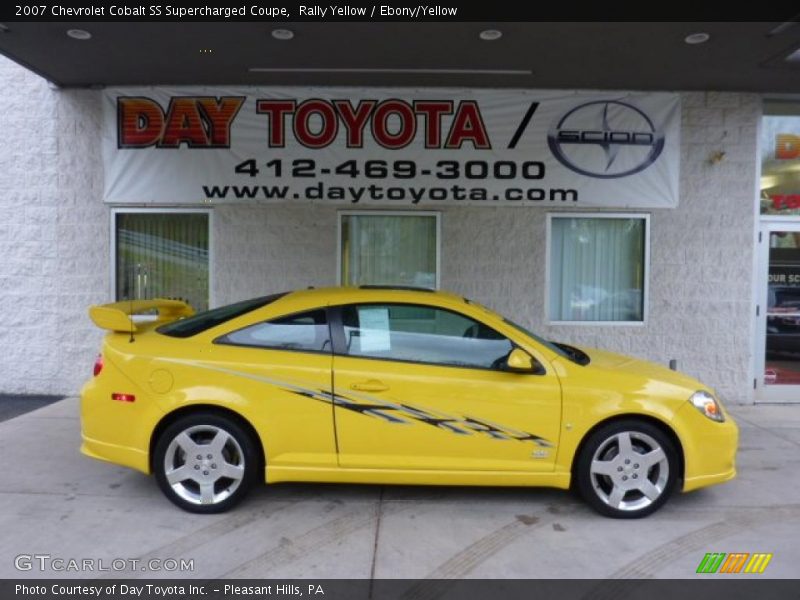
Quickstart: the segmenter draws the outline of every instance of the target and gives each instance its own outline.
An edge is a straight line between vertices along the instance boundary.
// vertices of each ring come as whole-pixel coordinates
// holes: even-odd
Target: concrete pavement
[[[182,512],[164,498],[151,477],[80,456],[77,399],[70,398],[0,424],[0,452],[5,464],[0,494],[0,578],[100,577],[407,578],[690,578],[706,552],[771,552],[774,557],[762,577],[796,578],[800,548],[800,406],[730,407],[741,428],[738,478],[727,484],[672,498],[659,512],[643,520],[621,521],[600,517],[568,492],[542,489],[399,487],[288,484],[256,487],[242,505],[224,515],[202,516]],[[124,570],[97,572],[40,570],[35,558],[29,572],[15,569],[16,556],[37,554],[64,559],[92,559],[96,568],[118,566]],[[141,571],[141,565],[151,559],[193,560],[193,571]],[[131,558],[141,561],[131,569]]]
[[[0,394],[0,422],[16,417],[20,415],[43,407],[63,399],[63,396],[45,395],[28,395],[6,394]]]

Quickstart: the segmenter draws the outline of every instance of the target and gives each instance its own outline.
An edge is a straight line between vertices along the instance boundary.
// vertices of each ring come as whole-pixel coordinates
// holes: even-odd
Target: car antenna
[[[134,330],[135,328],[133,320],[133,299],[132,294],[129,297],[129,313],[128,317],[130,322],[130,334],[129,343],[133,343],[135,341],[134,336]],[[137,280],[138,278],[138,273],[140,265],[137,264]]]
[[[130,323],[130,334],[129,343],[133,343],[135,340],[134,336],[134,332],[135,326],[133,320],[133,299],[131,298],[129,299],[130,305],[129,316],[128,316]]]

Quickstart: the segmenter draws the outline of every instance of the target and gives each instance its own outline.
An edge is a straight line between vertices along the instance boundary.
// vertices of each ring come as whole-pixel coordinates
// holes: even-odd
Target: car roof
[[[395,301],[427,303],[437,303],[443,301],[451,303],[466,303],[466,299],[453,293],[436,290],[406,286],[371,285],[363,286],[344,286],[317,288],[312,287],[290,292],[286,295],[286,299],[301,301],[317,302],[321,304],[341,304],[353,302],[376,301]]]

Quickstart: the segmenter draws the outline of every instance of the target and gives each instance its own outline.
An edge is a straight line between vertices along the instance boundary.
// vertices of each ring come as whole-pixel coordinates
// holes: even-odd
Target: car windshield
[[[250,299],[196,314],[190,317],[174,321],[157,328],[158,332],[165,335],[182,338],[192,336],[271,303],[287,294],[281,293],[272,295]]]
[[[487,312],[499,318],[519,331],[558,355],[576,363],[580,364],[578,360],[567,350],[552,342],[544,339],[522,326],[477,302],[464,298],[465,302],[478,307]]]
[[[522,326],[504,317],[504,322],[510,325],[534,340],[543,345],[555,353],[573,362],[578,362],[572,355],[563,348],[555,343],[544,339]]]

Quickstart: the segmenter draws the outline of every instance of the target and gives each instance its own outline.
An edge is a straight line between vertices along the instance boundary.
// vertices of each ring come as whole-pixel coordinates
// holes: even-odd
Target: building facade
[[[358,280],[355,268],[381,278],[380,269],[392,264],[396,276],[405,270],[397,260],[430,265],[421,277],[401,279],[400,283],[434,285],[481,302],[547,338],[634,355],[666,365],[674,359],[678,368],[715,387],[726,402],[749,403],[759,398],[758,386],[763,384],[764,334],[755,313],[765,292],[759,259],[759,151],[764,99],[755,93],[680,92],[678,204],[676,208],[574,208],[560,204],[491,207],[451,205],[392,208],[343,204],[235,203],[106,202],[102,139],[110,133],[103,113],[104,91],[53,89],[41,78],[0,57],[4,144],[0,150],[0,244],[3,249],[0,301],[5,316],[1,326],[0,392],[74,394],[90,373],[102,333],[88,320],[88,305],[152,293],[198,297],[192,304],[216,306],[265,293]],[[604,266],[568,301],[559,300],[555,287],[582,283],[567,267],[588,262],[569,249],[586,236],[596,250],[613,248],[628,233],[619,256],[611,253],[600,262],[632,269],[631,280],[615,279],[609,290],[595,291],[596,278],[619,278]],[[207,275],[198,279],[189,268],[136,271],[135,247],[153,247],[153,239],[167,236],[181,262],[206,261]],[[377,252],[389,239],[405,240],[402,251],[375,263],[353,256],[353,252]],[[159,277],[184,282],[177,291],[156,282]],[[402,218],[419,217],[413,226]]]

